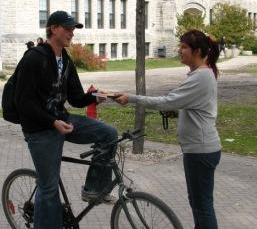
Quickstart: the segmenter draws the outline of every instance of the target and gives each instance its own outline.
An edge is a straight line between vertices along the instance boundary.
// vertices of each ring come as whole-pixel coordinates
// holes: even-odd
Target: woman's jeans
[[[185,174],[187,186],[189,202],[192,209],[195,225],[195,229],[217,229],[218,227],[213,204],[214,177],[215,169],[219,162],[220,161],[221,153],[220,151],[212,153],[198,153],[200,154],[190,153],[184,154],[183,158]]]
[[[37,181],[38,186],[35,199],[34,220],[34,229],[62,229],[62,208],[59,195],[59,188],[58,188],[60,172],[60,168],[64,141],[80,144],[99,143],[108,143],[117,140],[118,135],[116,129],[99,121],[76,115],[70,115],[68,122],[73,124],[74,128],[73,132],[66,135],[61,135],[56,129],[47,130],[30,134],[24,133],[36,170],[38,176]],[[111,182],[112,178],[112,171],[109,167],[102,168],[94,166],[90,166],[87,176],[85,186],[89,190],[100,192],[105,186]],[[116,149],[116,144],[108,147],[108,155],[104,158],[108,159],[115,155]]]

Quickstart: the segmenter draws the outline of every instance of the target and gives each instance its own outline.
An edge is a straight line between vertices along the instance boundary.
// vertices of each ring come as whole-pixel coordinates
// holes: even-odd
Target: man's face
[[[54,26],[52,29],[53,36],[52,37],[55,41],[58,44],[63,47],[67,47],[70,46],[71,41],[74,35],[73,32],[75,28],[76,27],[70,27],[58,26]]]

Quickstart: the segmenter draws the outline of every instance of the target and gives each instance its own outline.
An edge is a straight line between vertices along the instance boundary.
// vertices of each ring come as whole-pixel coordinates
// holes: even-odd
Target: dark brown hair
[[[180,42],[187,44],[192,50],[193,51],[199,49],[201,54],[202,59],[203,58],[207,57],[207,65],[212,68],[213,71],[216,79],[218,76],[218,69],[216,65],[216,63],[219,57],[219,52],[218,43],[210,38],[211,37],[207,36],[202,32],[194,29],[187,32],[183,34],[180,38]]]

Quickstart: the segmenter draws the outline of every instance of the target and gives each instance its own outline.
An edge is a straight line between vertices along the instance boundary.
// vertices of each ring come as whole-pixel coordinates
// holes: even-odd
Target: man
[[[38,37],[37,40],[37,46],[39,46],[43,44],[44,43],[44,39],[42,37]]]
[[[95,102],[97,98],[88,93],[84,92],[75,67],[64,48],[69,46],[74,35],[73,33],[75,28],[83,28],[82,24],[75,22],[73,18],[64,11],[55,11],[48,19],[46,31],[47,41],[40,46],[32,49],[24,55],[18,76],[16,96],[16,102],[21,122],[22,129],[30,151],[36,170],[38,177],[37,183],[38,187],[35,200],[34,221],[34,229],[57,229],[62,228],[62,208],[59,197],[58,186],[63,145],[65,140],[79,144],[114,142],[117,138],[117,131],[113,128],[101,122],[83,116],[73,115],[69,114],[63,105],[67,100],[73,107],[83,107]],[[112,177],[112,172],[110,168],[90,167],[82,194],[82,198],[87,201],[96,196],[105,186],[111,182]],[[114,155],[116,150],[116,145],[109,145],[107,159]],[[103,199],[107,202],[113,200],[112,196],[108,195]]]
[[[226,52],[225,48],[226,48],[225,40],[225,36],[222,36],[219,43],[220,55],[223,50],[223,52],[225,57]]]

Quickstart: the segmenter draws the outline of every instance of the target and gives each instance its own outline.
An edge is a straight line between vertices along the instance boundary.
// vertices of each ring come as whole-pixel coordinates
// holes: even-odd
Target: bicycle
[[[80,159],[63,156],[62,161],[87,165],[107,166],[111,167],[115,177],[110,185],[101,192],[98,197],[89,202],[87,206],[76,216],[74,216],[72,209],[61,178],[59,184],[63,202],[63,229],[79,229],[79,223],[86,214],[94,207],[102,203],[104,196],[109,193],[118,185],[119,187],[118,191],[119,197],[112,210],[110,224],[111,229],[125,229],[129,228],[136,229],[158,229],[165,228],[184,229],[176,214],[159,198],[147,193],[133,191],[131,185],[132,181],[123,172],[125,159],[124,151],[117,152],[117,157],[114,157],[104,164],[101,158],[106,152],[103,145],[96,144],[91,146],[91,150],[80,154]],[[2,191],[2,203],[5,215],[10,225],[13,229],[28,228],[33,228],[34,199],[37,187],[36,182],[36,172],[30,169],[17,169],[10,174],[5,180]],[[132,132],[128,131],[123,133],[122,135],[115,143],[119,143],[126,140],[130,141],[141,136],[140,129]],[[129,186],[125,185],[123,178],[125,175],[131,182]],[[84,160],[92,155],[92,160]],[[121,168],[118,167],[121,163]]]

